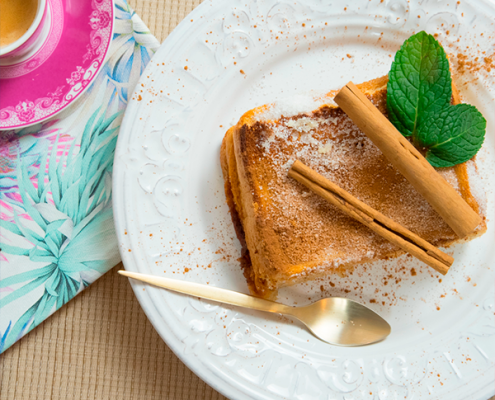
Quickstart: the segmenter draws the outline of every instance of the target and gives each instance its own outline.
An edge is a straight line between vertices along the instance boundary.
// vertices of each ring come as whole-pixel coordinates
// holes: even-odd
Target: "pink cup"
[[[14,42],[6,46],[0,48],[0,65],[11,65],[20,62],[28,56],[36,52],[43,44],[48,34],[50,22],[47,10],[48,9],[47,0],[38,0],[38,7],[36,15],[29,29],[24,35]]]

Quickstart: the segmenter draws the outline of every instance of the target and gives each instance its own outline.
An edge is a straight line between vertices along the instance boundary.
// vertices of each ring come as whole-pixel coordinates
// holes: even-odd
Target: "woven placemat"
[[[117,266],[75,298],[5,352],[0,358],[0,400],[47,399],[56,400],[79,399],[116,400],[126,399],[195,400],[199,399],[212,400],[225,399],[192,373],[172,352],[161,339],[147,319],[135,297],[128,280],[121,277],[115,272],[123,266]]]
[[[128,280],[118,276],[116,271],[121,265],[113,269],[0,356],[0,400],[64,399],[157,399],[190,400],[202,399],[209,400],[226,399],[192,373],[172,352],[161,339],[147,319],[135,297]],[[163,41],[179,22],[202,1],[198,0],[127,0],[159,40]]]

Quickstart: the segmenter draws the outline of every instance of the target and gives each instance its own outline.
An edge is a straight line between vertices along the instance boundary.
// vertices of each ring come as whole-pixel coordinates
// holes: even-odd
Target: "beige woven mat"
[[[128,282],[116,273],[117,266],[0,356],[0,400],[20,400],[49,399],[54,400],[91,399],[182,400],[216,400],[224,398],[192,373],[172,352],[161,339],[147,319],[135,297]]]
[[[135,297],[127,280],[118,276],[116,272],[122,266],[118,266],[107,274],[0,356],[0,400],[68,399],[125,400],[129,399],[192,400],[209,400],[226,399],[193,374],[167,347],[150,324]],[[161,42],[187,14],[199,4],[201,0],[127,0]]]
[[[161,339],[147,319],[135,297],[127,279],[117,276],[117,266],[0,356],[0,400],[71,399],[122,400],[126,399],[195,400],[212,400],[225,399],[196,376],[177,358]],[[187,14],[201,2],[200,0],[127,0],[161,42]]]

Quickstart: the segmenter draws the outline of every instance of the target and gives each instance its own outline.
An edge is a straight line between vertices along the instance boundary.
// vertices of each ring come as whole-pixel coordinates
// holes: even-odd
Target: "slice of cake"
[[[292,164],[297,158],[359,199],[420,236],[434,245],[446,247],[461,240],[400,173],[392,167],[380,151],[333,101],[336,90],[320,98],[302,97],[259,107],[245,113],[236,125],[227,131],[221,147],[221,161],[225,183],[225,192],[238,238],[245,248],[244,261],[244,272],[252,292],[268,298],[279,288],[334,273],[341,273],[359,264],[399,256],[403,251],[326,202],[286,175]],[[485,194],[474,159],[466,163],[437,170],[482,218],[482,222],[471,236],[462,240],[470,240],[486,231],[486,203]],[[387,76],[357,86],[386,116],[386,98]]]

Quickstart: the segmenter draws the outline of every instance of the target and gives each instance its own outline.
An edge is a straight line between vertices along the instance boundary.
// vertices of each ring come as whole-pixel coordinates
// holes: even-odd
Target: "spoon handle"
[[[282,314],[292,314],[294,307],[289,306],[248,295],[216,287],[185,281],[143,274],[121,270],[117,272],[124,276],[174,291],[215,301],[236,306],[263,311]]]

